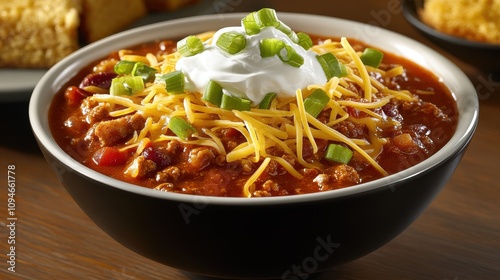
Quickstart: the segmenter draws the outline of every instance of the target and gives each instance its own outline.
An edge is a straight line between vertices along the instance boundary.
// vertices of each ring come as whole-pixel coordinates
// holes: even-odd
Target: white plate
[[[0,69],[0,102],[9,102],[16,101],[27,100],[31,94],[31,92],[41,77],[45,74],[46,70],[44,69],[15,69],[7,68],[5,69]]]

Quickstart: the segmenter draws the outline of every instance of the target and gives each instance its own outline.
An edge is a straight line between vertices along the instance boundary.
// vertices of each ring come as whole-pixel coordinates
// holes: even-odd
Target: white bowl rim
[[[447,59],[427,46],[400,34],[375,26],[349,20],[317,15],[278,12],[279,18],[294,29],[320,35],[340,37],[344,36],[358,39],[387,51],[405,56],[413,60],[420,59],[418,63],[432,70],[451,90],[457,101],[460,113],[457,130],[451,140],[431,157],[420,163],[400,172],[377,180],[346,188],[317,193],[275,197],[253,198],[227,197],[216,197],[163,192],[141,187],[112,178],[86,167],[69,156],[59,147],[51,135],[47,119],[48,111],[54,92],[71,76],[69,74],[117,49],[157,39],[176,38],[205,31],[212,26],[222,27],[231,24],[237,24],[247,13],[238,13],[207,15],[172,20],[136,28],[116,34],[91,44],[80,49],[59,62],[48,71],[36,86],[31,97],[29,107],[29,116],[33,132],[40,145],[67,167],[83,176],[124,191],[155,198],[188,203],[196,203],[230,205],[263,205],[311,202],[344,197],[384,188],[390,188],[402,180],[412,179],[438,166],[445,160],[456,155],[468,144],[477,126],[479,106],[476,90],[466,75],[455,65]],[[325,25],[340,30],[323,32]],[[157,35],[165,30],[174,30],[170,35],[167,31],[163,37]],[[46,94],[50,94],[50,101],[42,99]],[[81,56],[91,59],[82,61]]]

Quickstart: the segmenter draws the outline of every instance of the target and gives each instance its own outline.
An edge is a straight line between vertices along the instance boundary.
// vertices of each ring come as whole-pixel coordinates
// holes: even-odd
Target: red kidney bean
[[[111,80],[117,76],[117,74],[112,72],[100,72],[98,73],[92,73],[87,75],[82,81],[79,86],[80,88],[84,88],[88,86],[94,86],[99,87],[105,89],[109,89],[111,85]]]

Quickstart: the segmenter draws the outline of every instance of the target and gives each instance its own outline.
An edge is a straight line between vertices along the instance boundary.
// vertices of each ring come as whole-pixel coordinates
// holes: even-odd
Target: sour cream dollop
[[[299,45],[294,43],[288,36],[281,31],[273,27],[264,28],[257,35],[247,35],[243,27],[227,27],[216,31],[210,44],[206,45],[204,51],[194,56],[180,58],[176,65],[176,70],[182,71],[186,78],[186,90],[203,93],[209,80],[217,81],[223,88],[225,94],[248,99],[255,105],[259,104],[268,92],[276,92],[278,97],[295,97],[297,89],[304,89],[309,85],[326,83],[326,77],[322,68],[316,58],[316,54],[311,51],[307,51]],[[304,63],[299,67],[295,67],[282,62],[277,56],[262,58],[260,54],[260,41],[265,38],[276,38],[280,39],[290,46],[304,58]],[[247,43],[246,48],[236,54],[232,55],[221,49],[216,44],[217,40],[224,32],[237,32],[245,36]]]

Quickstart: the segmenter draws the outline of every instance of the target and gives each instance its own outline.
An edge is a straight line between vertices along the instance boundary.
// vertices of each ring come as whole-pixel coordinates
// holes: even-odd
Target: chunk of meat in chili
[[[339,164],[325,169],[325,173],[320,174],[316,176],[312,181],[318,185],[318,190],[321,191],[331,190],[345,187],[355,185],[361,182],[361,179],[357,171],[352,167],[348,165],[344,164]]]
[[[132,135],[134,131],[141,130],[144,126],[145,121],[143,117],[137,114],[129,115],[115,119],[101,122],[97,124],[94,130],[95,135],[99,140],[101,146],[110,146],[121,143]]]
[[[201,146],[203,147],[198,147],[193,149],[189,152],[188,163],[188,165],[190,169],[188,173],[195,173],[202,170],[206,167],[212,163],[216,156],[216,154],[211,147],[207,147]]]
[[[152,172],[156,170],[157,166],[154,161],[147,159],[142,155],[140,155],[134,159],[127,169],[126,168],[125,174],[130,176],[134,178],[144,178],[149,176]]]
[[[85,98],[80,106],[80,110],[83,117],[88,124],[92,124],[101,121],[109,119],[109,104],[101,102],[96,101],[91,98]]]

